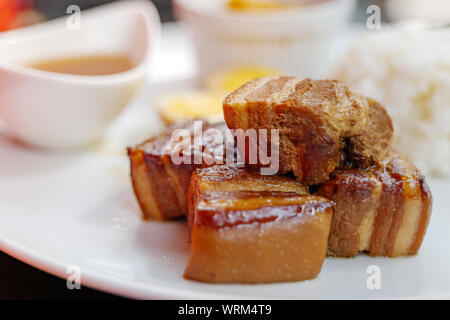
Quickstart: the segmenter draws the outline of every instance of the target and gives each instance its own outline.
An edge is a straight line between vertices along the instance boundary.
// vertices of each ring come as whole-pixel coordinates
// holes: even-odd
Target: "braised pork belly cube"
[[[269,144],[274,143],[279,146],[279,173],[283,174],[292,171],[298,180],[306,185],[322,183],[328,180],[330,174],[345,161],[353,161],[362,169],[382,162],[391,144],[393,130],[391,120],[384,108],[375,101],[352,92],[340,82],[329,80],[314,81],[310,79],[301,80],[294,77],[279,76],[256,79],[238,89],[225,98],[223,105],[225,120],[230,129],[254,129],[258,131],[262,129],[279,129],[279,141],[273,143],[268,132],[267,140],[260,143]],[[251,143],[238,145],[242,154],[248,155]],[[266,165],[261,160],[253,164],[259,166]]]
[[[200,169],[194,172],[189,190],[189,224],[191,245],[189,261],[184,274],[184,278],[207,282],[267,283],[272,282],[305,280],[315,278],[320,271],[325,257],[332,212],[332,202],[321,197],[310,195],[307,189],[293,178],[282,176],[263,176],[257,171],[235,165],[223,165]]]
[[[380,168],[374,168],[367,170],[348,168],[342,168],[335,171],[329,181],[318,188],[317,194],[325,197],[335,202],[335,208],[332,221],[328,245],[328,254],[332,256],[353,256],[365,251],[372,256],[383,256],[396,257],[416,254],[422,243],[432,211],[432,196],[430,190],[419,171],[406,160],[391,152]]]
[[[207,154],[203,154],[205,144],[199,149],[194,149],[194,142],[195,130],[201,128],[201,136],[207,134],[209,129],[216,129],[224,133],[226,129],[226,123],[210,124],[203,120],[193,120],[181,122],[170,127],[166,131],[134,148],[128,148],[128,154],[130,161],[132,185],[143,215],[144,219],[154,218],[152,219],[162,220],[181,217],[187,214],[187,193],[192,173],[194,168],[222,162],[226,154],[223,140],[216,145],[208,144],[208,139],[204,139],[202,143],[207,143],[209,150]],[[175,146],[171,140],[172,134],[178,129],[185,130],[189,135],[191,146],[186,154],[182,154],[178,157],[183,159],[178,163],[174,163],[173,156]],[[196,162],[194,158],[196,153],[200,153],[201,162]],[[209,161],[204,160],[209,156]],[[182,157],[187,155],[186,160]]]

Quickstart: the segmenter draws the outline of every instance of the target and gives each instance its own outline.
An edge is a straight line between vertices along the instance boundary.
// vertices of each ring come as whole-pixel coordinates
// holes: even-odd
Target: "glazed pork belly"
[[[190,232],[191,245],[189,261],[184,274],[185,278],[206,282],[266,283],[270,282],[306,280],[316,277],[320,271],[325,256],[332,213],[332,202],[322,197],[310,195],[307,189],[293,178],[284,176],[264,176],[253,170],[235,165],[223,165],[199,169],[194,172],[189,190],[189,212],[188,221]]]
[[[294,77],[279,76],[256,79],[248,83],[227,96],[223,104],[225,120],[230,129],[279,129],[279,173],[283,174],[292,171],[299,182],[310,185],[326,182],[333,171],[347,161],[355,162],[362,169],[382,162],[391,144],[393,132],[391,120],[384,108],[375,101],[352,92],[340,82],[329,80],[314,81],[310,79],[301,80]],[[244,154],[249,154],[248,143],[238,150]],[[271,145],[270,137],[268,133],[267,144]],[[262,166],[259,161],[256,166]]]
[[[349,168],[341,168],[333,172],[330,180],[319,187],[315,194],[320,195],[334,201],[335,205],[328,244],[328,254],[332,256],[341,256],[345,257],[357,255],[361,252],[366,252],[372,256],[383,256],[396,257],[416,254],[421,246],[431,214],[432,204],[432,196],[422,174],[411,164],[391,151],[381,167],[364,170]]]
[[[170,127],[166,131],[134,148],[128,148],[128,154],[130,161],[132,183],[135,194],[142,211],[144,220],[150,218],[161,220],[177,218],[187,214],[187,193],[192,173],[195,168],[212,164],[221,163],[226,155],[225,142],[222,141],[216,145],[209,145],[209,151],[207,155],[203,153],[205,145],[199,150],[194,149],[195,123],[200,124],[196,127],[201,129],[204,136],[208,129],[216,129],[224,133],[227,127],[225,123],[211,124],[203,120],[193,120],[181,122]],[[192,143],[189,152],[189,160],[176,164],[172,160],[172,154],[174,147],[171,140],[172,134],[177,129],[188,130]],[[194,155],[200,151],[201,163],[195,164]],[[204,156],[209,156],[211,161],[204,161]],[[203,142],[209,142],[205,138]]]

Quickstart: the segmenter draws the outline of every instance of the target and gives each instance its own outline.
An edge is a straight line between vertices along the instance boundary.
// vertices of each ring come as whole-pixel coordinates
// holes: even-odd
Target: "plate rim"
[[[143,284],[114,276],[87,268],[83,268],[81,281],[81,285],[90,288],[122,297],[133,299],[145,300],[152,299],[185,300],[225,300],[229,299],[244,300],[316,300],[314,299],[286,299],[270,297],[252,297],[227,294],[220,294],[208,292],[189,291],[186,289],[176,289],[147,282]],[[41,254],[34,249],[27,246],[22,245],[6,236],[0,234],[0,250],[12,257],[28,265],[64,280],[68,279],[67,278],[66,268],[71,264]],[[450,299],[450,291],[447,293],[443,293],[425,296],[417,295],[412,295],[396,298],[392,298],[388,300],[439,300]],[[330,299],[325,298],[320,300],[352,300],[343,298]],[[377,298],[371,299],[367,298],[361,300],[379,300],[385,298]]]

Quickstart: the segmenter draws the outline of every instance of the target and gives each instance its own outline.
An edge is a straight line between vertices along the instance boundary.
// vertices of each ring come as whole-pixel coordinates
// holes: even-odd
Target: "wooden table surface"
[[[15,259],[0,251],[0,300],[11,299],[108,299],[120,299],[119,297],[111,295],[84,287],[79,290],[69,290],[66,285],[66,281],[48,274],[25,264]]]

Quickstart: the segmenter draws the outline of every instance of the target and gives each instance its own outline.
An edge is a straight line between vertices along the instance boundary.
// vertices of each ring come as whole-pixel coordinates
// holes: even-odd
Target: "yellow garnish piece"
[[[230,9],[237,10],[250,10],[273,9],[281,9],[291,7],[294,5],[292,3],[280,1],[272,0],[229,0],[227,4]]]
[[[197,118],[202,118],[212,122],[223,121],[223,113],[222,104],[223,100],[227,94],[226,92],[217,90],[193,90],[164,96],[156,100],[155,103],[160,115],[165,122],[169,124],[182,120]]]
[[[224,91],[229,93],[233,91],[248,82],[256,78],[259,78],[269,76],[279,75],[280,73],[275,70],[267,68],[253,67],[243,67],[234,69],[218,71],[207,78],[206,83],[206,87],[215,90],[219,90]]]
[[[162,119],[168,124],[183,120],[198,118],[202,118],[212,122],[223,121],[223,114],[222,103],[225,96],[249,81],[257,78],[279,74],[277,71],[266,68],[244,67],[246,68],[240,68],[217,72],[206,79],[206,89],[192,90],[164,95],[155,100],[155,105]]]

